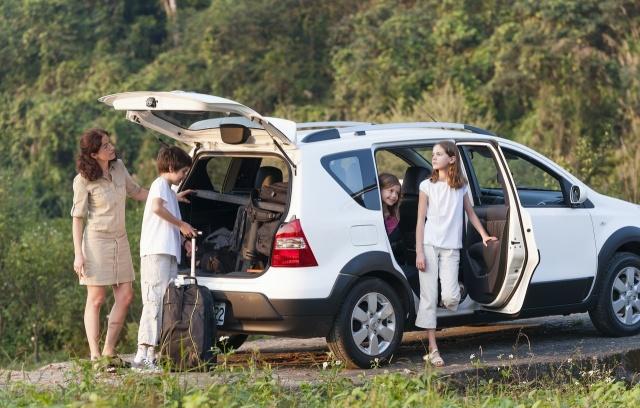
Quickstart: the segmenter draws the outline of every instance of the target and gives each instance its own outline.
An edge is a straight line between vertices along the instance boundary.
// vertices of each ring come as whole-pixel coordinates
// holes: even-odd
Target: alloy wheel
[[[375,356],[384,352],[389,346],[393,340],[396,329],[395,312],[392,304],[387,297],[382,294],[374,292],[370,292],[361,297],[355,304],[351,317],[351,334],[354,342],[360,351],[370,356]]]
[[[619,321],[625,325],[633,325],[640,321],[640,269],[633,266],[628,266],[620,270],[614,279],[611,291],[611,302],[613,311]]]

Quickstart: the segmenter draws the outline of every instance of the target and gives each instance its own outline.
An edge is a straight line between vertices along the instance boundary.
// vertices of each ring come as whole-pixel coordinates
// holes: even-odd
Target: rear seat
[[[263,166],[258,169],[254,186],[258,190],[262,188],[263,185],[269,185],[278,182],[282,182],[283,178],[282,171],[276,167],[270,166]]]
[[[403,247],[404,245],[404,264],[411,265],[415,265],[416,248],[415,235],[416,228],[419,188],[420,183],[431,175],[431,170],[421,167],[410,167],[406,170],[402,185],[402,192],[399,207],[400,218],[398,227],[400,231]]]

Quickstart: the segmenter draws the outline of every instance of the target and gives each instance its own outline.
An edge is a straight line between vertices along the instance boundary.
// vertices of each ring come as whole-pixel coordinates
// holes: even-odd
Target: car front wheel
[[[621,252],[616,254],[609,262],[606,274],[600,283],[595,306],[589,311],[590,317],[595,327],[604,334],[611,336],[626,336],[640,333],[640,257],[634,254]]]
[[[375,278],[367,278],[354,286],[347,295],[337,316],[332,329],[327,339],[330,350],[334,353],[336,359],[344,361],[349,368],[370,368],[374,365],[384,363],[391,357],[398,347],[402,338],[404,323],[404,314],[402,302],[392,287],[382,280]]]

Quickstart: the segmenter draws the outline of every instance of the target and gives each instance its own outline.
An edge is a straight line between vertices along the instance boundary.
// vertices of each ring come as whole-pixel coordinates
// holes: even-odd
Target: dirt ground
[[[586,313],[563,317],[527,319],[476,327],[468,326],[445,329],[438,332],[439,347],[447,366],[440,370],[443,375],[453,375],[469,372],[477,372],[480,367],[485,372],[511,365],[520,365],[528,368],[535,367],[567,365],[580,361],[604,361],[613,359],[623,365],[627,376],[640,377],[640,335],[623,338],[603,337],[592,325]],[[280,338],[269,338],[246,342],[237,352],[223,358],[228,365],[243,366],[254,364],[259,367],[270,366],[274,374],[283,385],[296,386],[303,382],[312,383],[322,377],[323,363],[331,361],[329,351],[323,338],[302,339]],[[424,332],[405,333],[400,350],[389,365],[365,370],[341,370],[340,375],[359,383],[371,376],[385,372],[398,372],[411,375],[424,369],[423,357],[427,344]],[[72,362],[62,362],[48,365],[33,371],[10,371],[0,369],[0,386],[5,386],[15,381],[24,381],[45,386],[63,386],[68,379],[64,376],[71,371]],[[217,381],[210,373],[181,374],[190,384],[201,385]],[[224,361],[220,357],[219,364]]]

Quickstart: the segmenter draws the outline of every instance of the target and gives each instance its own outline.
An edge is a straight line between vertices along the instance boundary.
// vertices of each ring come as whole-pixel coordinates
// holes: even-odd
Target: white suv
[[[297,124],[289,120],[265,117],[237,102],[214,96],[176,91],[123,93],[101,97],[102,102],[126,113],[127,119],[191,146],[195,164],[179,189],[196,189],[191,205],[181,205],[182,217],[205,233],[200,246],[199,284],[208,286],[215,296],[218,328],[231,335],[237,347],[250,333],[303,337],[325,336],[332,351],[351,366],[370,367],[374,359],[386,360],[396,351],[404,331],[416,330],[414,323],[419,291],[415,259],[415,236],[418,184],[430,174],[431,149],[439,140],[454,140],[458,146],[475,210],[490,234],[499,237],[499,245],[484,247],[474,228],[465,228],[459,277],[468,291],[457,312],[438,309],[439,326],[487,322],[495,319],[589,312],[594,325],[606,335],[619,336],[640,333],[640,206],[596,193],[554,162],[524,146],[481,129],[457,123],[422,123],[378,124],[343,122]],[[400,240],[389,242],[383,221],[377,174],[390,171],[402,180]],[[260,210],[272,215],[261,219]]]

